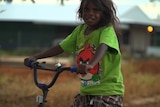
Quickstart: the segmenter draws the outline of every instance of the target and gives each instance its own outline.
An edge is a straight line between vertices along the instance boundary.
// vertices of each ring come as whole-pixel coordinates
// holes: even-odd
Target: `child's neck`
[[[85,35],[88,35],[98,28],[99,27],[89,27],[89,26],[85,29],[85,33],[84,31]]]

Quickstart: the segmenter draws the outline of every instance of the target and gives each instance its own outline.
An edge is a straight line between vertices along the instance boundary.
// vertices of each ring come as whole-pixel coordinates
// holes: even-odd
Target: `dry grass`
[[[32,73],[30,69],[13,67],[2,66],[1,64],[0,69],[0,107],[29,107],[36,107],[36,105],[35,101],[36,95],[41,95],[41,91],[35,86],[33,82]],[[139,66],[137,66],[136,61],[124,61],[122,65],[123,74],[124,76],[125,90],[124,103],[127,103],[132,100],[140,98],[153,96],[160,95],[160,84],[159,86],[160,80],[160,73],[150,73],[149,71],[145,72],[145,71],[142,72],[143,69],[139,69]],[[46,107],[69,107],[72,103],[74,95],[76,94],[79,89],[79,81],[75,74],[65,73],[63,73],[58,80],[55,85],[51,88],[47,97],[48,102],[46,103]],[[53,77],[49,74],[43,74],[39,74],[42,76],[43,82],[47,82]],[[46,76],[47,78],[43,77]]]
[[[160,95],[160,84],[159,86],[160,78],[159,80],[160,76],[160,72],[158,73],[159,72],[155,73],[152,73],[152,71],[143,71],[137,67],[135,63],[138,63],[134,61],[128,61],[130,62],[126,61],[128,62],[124,62],[122,66],[125,86],[125,102],[129,102],[130,100],[135,99],[149,97]],[[154,70],[154,66],[148,66],[149,68],[153,67]],[[144,67],[147,68],[147,66]],[[159,69],[160,71],[160,68]]]

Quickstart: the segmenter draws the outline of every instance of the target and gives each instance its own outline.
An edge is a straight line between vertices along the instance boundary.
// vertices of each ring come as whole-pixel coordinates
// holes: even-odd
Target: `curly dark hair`
[[[116,14],[116,7],[112,1],[113,0],[81,0],[81,3],[79,8],[77,12],[78,14],[79,19],[82,20],[83,20],[82,15],[84,10],[87,6],[89,3],[90,2],[91,2],[98,8],[102,11],[103,16],[101,22],[100,21],[99,26],[107,26],[112,25],[116,31],[117,34],[119,31],[119,30],[118,26],[120,21],[119,20],[119,19]]]

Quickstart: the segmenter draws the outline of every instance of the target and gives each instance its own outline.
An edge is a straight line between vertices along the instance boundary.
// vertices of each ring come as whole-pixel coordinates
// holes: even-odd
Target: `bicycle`
[[[34,74],[33,72],[34,78],[34,82],[36,86],[42,90],[43,94],[44,95],[40,95],[36,97],[36,101],[38,104],[38,106],[36,107],[44,107],[45,103],[46,102],[48,101],[46,99],[49,89],[50,88],[54,85],[60,73],[64,72],[62,71],[67,71],[76,72],[76,67],[73,66],[69,67],[61,67],[63,66],[59,63],[58,62],[55,66],[57,67],[54,69],[44,66],[45,62],[40,63],[38,62],[32,62],[31,65],[32,70],[33,68]],[[50,82],[50,83],[47,84],[41,83],[38,82],[38,75],[37,71],[38,69],[40,70],[44,70],[49,71],[56,72],[53,78]]]

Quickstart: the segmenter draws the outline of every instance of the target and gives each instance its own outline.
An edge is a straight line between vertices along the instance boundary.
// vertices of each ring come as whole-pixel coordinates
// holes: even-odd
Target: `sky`
[[[135,4],[140,4],[149,2],[149,0],[112,0],[117,4],[126,4],[130,5]],[[34,1],[38,4],[50,4],[54,3],[54,4],[59,2],[62,0],[36,0]],[[64,0],[65,4],[79,4],[80,2],[80,0]],[[24,2],[24,0],[17,0],[13,0],[13,3],[17,4],[17,3],[30,3],[28,4],[32,3],[31,0],[25,0],[26,1]]]
[[[114,0],[112,1],[117,2],[121,4],[139,4],[149,2],[149,0]],[[68,2],[74,3],[78,2],[78,4],[80,0],[67,0],[69,1],[65,0],[63,0],[67,3]],[[34,0],[37,1],[48,1],[46,0]],[[59,0],[53,0],[56,1],[61,1]],[[52,0],[47,0],[50,1],[54,1]]]
[[[136,4],[140,4],[149,2],[149,0],[112,0],[116,3],[121,4],[130,4],[128,5]]]

